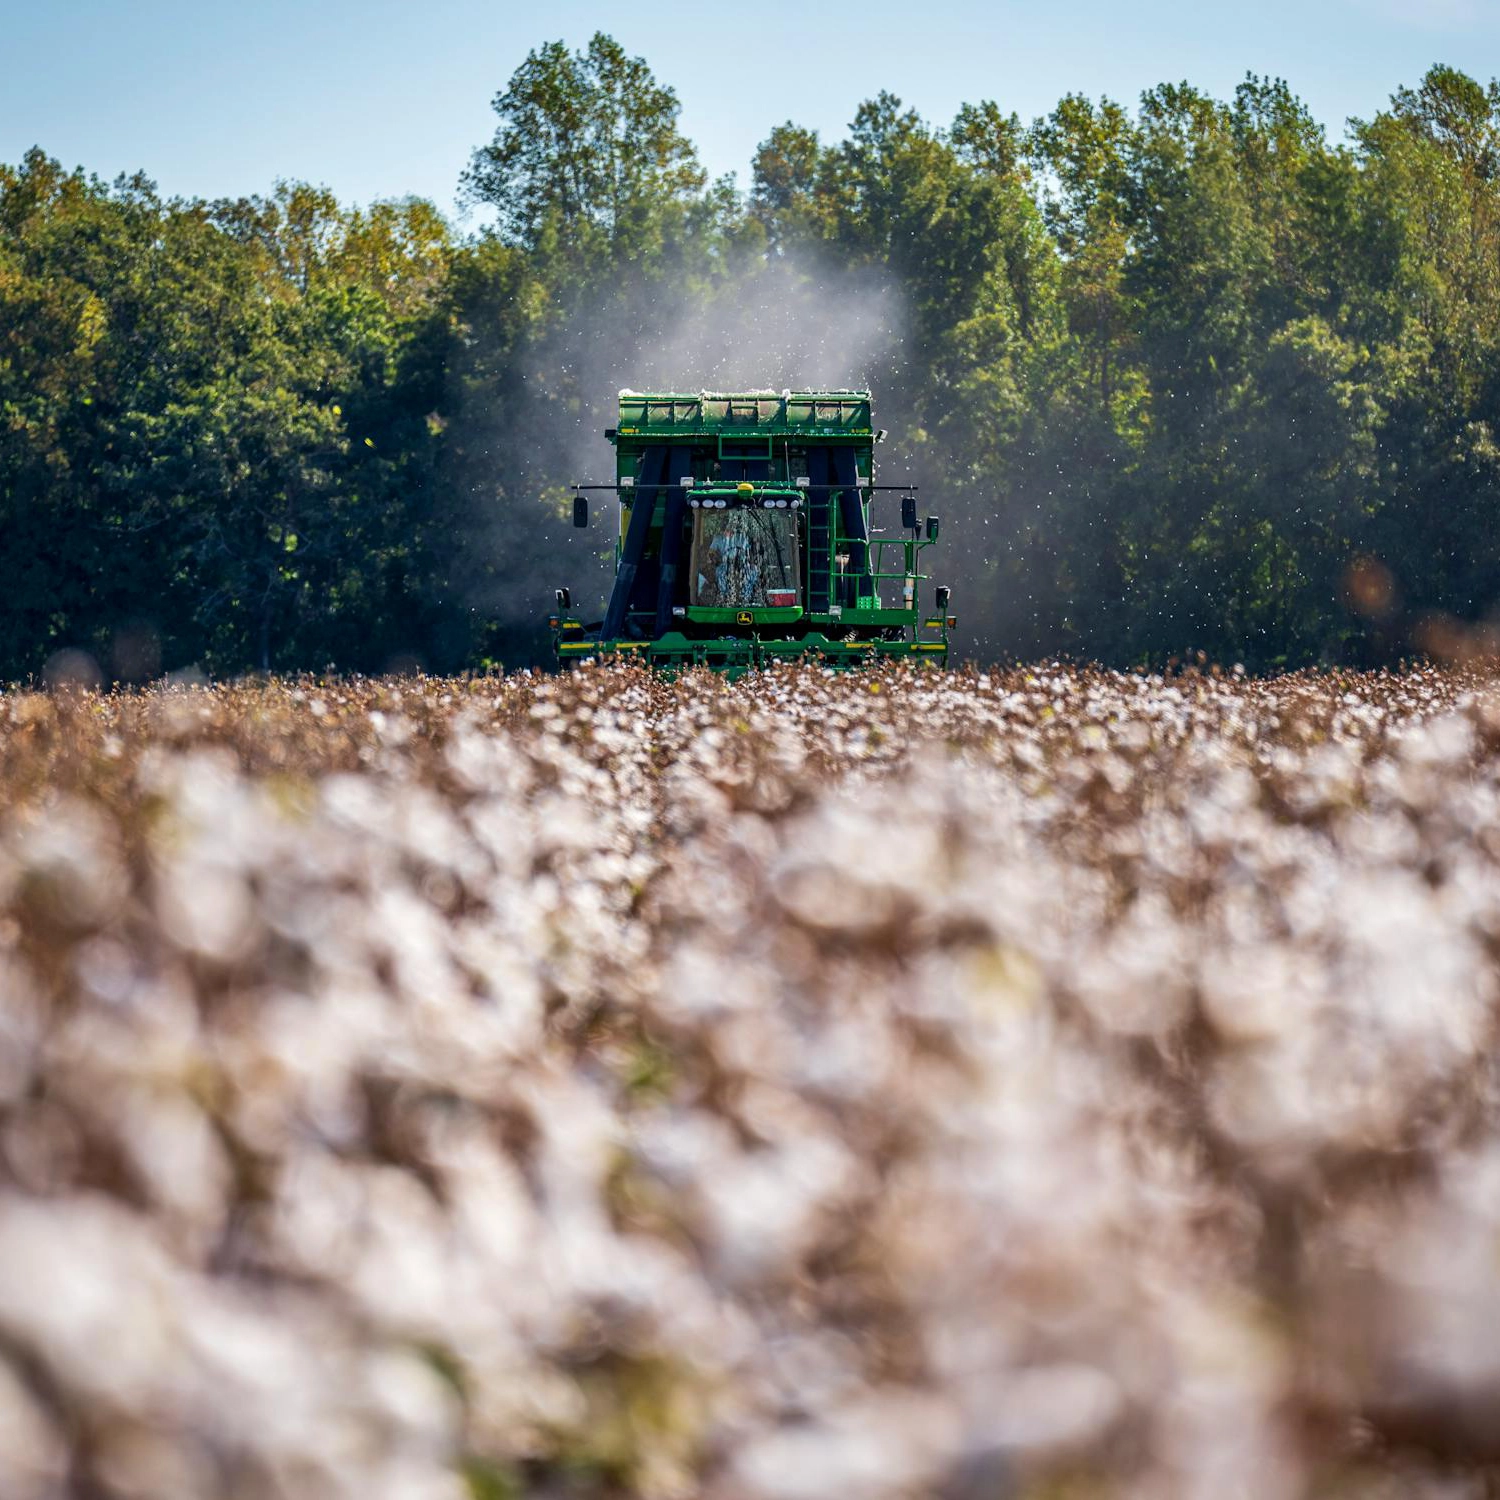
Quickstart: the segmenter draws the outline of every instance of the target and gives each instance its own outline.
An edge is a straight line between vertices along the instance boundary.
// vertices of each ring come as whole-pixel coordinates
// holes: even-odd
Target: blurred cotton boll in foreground
[[[738,682],[590,667],[564,678],[328,680],[100,693],[75,678],[0,703],[0,1496],[497,1497],[1037,1497],[1471,1493],[1495,1475],[1494,1247],[1500,1230],[1493,1067],[1500,904],[1500,695],[1479,671],[1287,677],[1129,676],[1049,667],[987,673],[769,671]]]

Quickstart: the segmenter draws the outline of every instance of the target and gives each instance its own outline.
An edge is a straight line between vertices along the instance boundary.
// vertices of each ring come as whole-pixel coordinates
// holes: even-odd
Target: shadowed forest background
[[[144,175],[107,185],[35,151],[0,173],[0,518],[6,540],[0,679],[36,673],[61,648],[81,649],[125,680],[170,670],[451,668],[544,660],[552,586],[567,583],[585,605],[604,588],[609,506],[581,536],[564,525],[570,482],[607,476],[613,392],[620,386],[870,384],[883,427],[882,478],[914,480],[945,523],[940,578],[955,585],[959,652],[983,658],[1065,653],[1119,665],[1195,650],[1257,668],[1312,662],[1375,662],[1449,642],[1500,605],[1500,90],[1439,66],[1335,144],[1284,84],[1249,78],[1228,103],[1164,84],[1130,110],[1073,96],[1030,126],[985,101],[938,126],[883,94],[861,107],[844,141],[828,142],[790,122],[769,130],[745,185],[705,179],[669,89],[603,35],[577,54],[556,43],[536,50],[496,98],[497,134],[476,150],[463,180],[487,227],[461,234],[423,199],[345,208],[325,189],[284,183],[264,200],[165,201]]]

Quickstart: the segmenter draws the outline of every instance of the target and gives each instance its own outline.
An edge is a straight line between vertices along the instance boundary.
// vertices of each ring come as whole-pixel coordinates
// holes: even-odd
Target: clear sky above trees
[[[1347,115],[1373,115],[1395,89],[1441,58],[1484,78],[1500,70],[1500,6],[1489,0],[1263,0],[1253,5],[1181,0],[1072,0],[1064,6],[1005,0],[872,0],[855,7],[750,8],[717,46],[702,29],[713,11],[674,0],[634,9],[592,0],[558,0],[541,10],[506,0],[325,0],[314,6],[274,0],[239,6],[212,0],[54,0],[5,8],[4,51],[26,64],[9,70],[0,98],[0,160],[17,161],[32,144],[107,177],[144,167],[167,194],[225,195],[265,191],[277,177],[326,184],[348,201],[417,193],[448,209],[471,148],[493,128],[488,104],[531,48],[559,36],[576,48],[604,29],[675,89],[683,105],[681,123],[711,176],[735,170],[745,186],[752,154],[772,124],[790,118],[836,139],[862,101],[887,88],[930,119],[949,121],[963,101],[991,97],[1029,122],[1067,93],[1107,94],[1127,104],[1164,79],[1182,79],[1225,98],[1247,71],[1286,78],[1337,139]]]

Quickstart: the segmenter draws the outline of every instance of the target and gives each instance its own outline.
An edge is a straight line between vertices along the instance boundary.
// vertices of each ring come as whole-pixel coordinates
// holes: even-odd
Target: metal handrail
[[[894,493],[915,494],[919,492],[919,485],[850,485],[846,484],[798,485],[788,480],[741,481],[721,480],[696,481],[687,489],[733,488],[746,483],[752,484],[757,490],[766,489],[799,493],[844,491],[852,488],[864,493],[890,492]],[[678,487],[664,482],[653,485],[622,485],[618,481],[612,484],[598,483],[576,483],[565,486],[574,492],[601,491],[669,490]]]

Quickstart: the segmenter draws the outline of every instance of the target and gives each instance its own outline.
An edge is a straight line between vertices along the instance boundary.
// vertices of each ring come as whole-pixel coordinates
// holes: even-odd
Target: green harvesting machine
[[[565,663],[618,652],[671,672],[699,664],[733,674],[788,658],[848,669],[895,657],[946,663],[949,646],[949,588],[937,587],[930,611],[920,608],[922,554],[939,539],[938,517],[919,518],[913,488],[875,484],[874,448],[884,434],[873,429],[868,391],[647,394],[622,391],[617,426],[605,433],[616,449],[615,483],[575,486],[573,524],[589,525],[588,490],[611,490],[620,502],[615,577],[604,620],[590,625],[572,616],[569,590],[557,590],[558,613],[551,620],[558,657]],[[882,492],[900,493],[899,528],[872,527]]]

